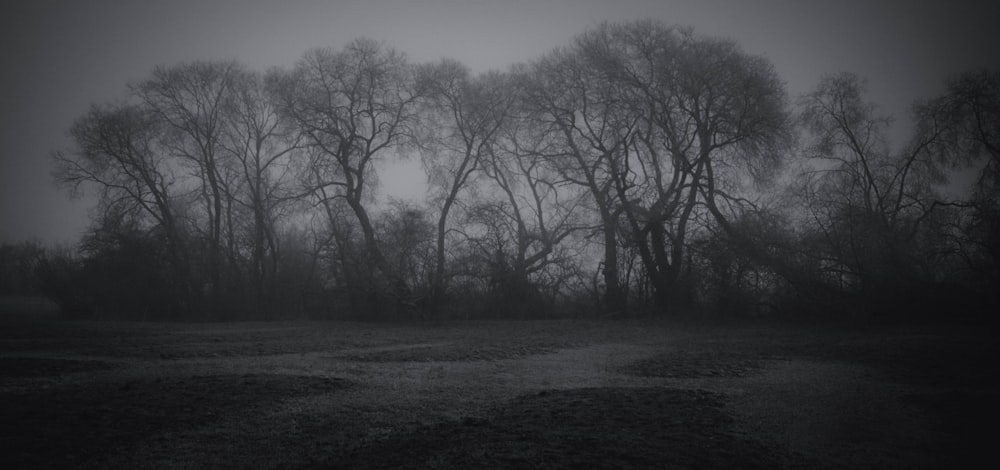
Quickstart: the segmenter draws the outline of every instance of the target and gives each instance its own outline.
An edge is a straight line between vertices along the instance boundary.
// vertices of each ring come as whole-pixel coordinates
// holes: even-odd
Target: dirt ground
[[[782,326],[696,326],[647,321],[480,322],[396,324],[324,323],[147,324],[127,323],[85,323],[9,318],[0,320],[0,468],[173,468],[177,467],[294,468],[953,468],[966,466],[992,453],[1000,389],[995,378],[999,346],[991,329],[950,327],[813,328]]]

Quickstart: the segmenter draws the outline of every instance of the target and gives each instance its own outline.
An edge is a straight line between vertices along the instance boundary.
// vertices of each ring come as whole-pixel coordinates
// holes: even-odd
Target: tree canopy
[[[1000,81],[995,71],[968,72],[949,82],[946,94],[916,103],[914,135],[902,144],[889,140],[891,122],[867,98],[863,79],[846,72],[824,77],[813,91],[793,100],[769,59],[743,51],[737,43],[650,21],[602,24],[528,63],[476,75],[454,59],[418,65],[388,45],[368,39],[305,52],[292,67],[259,73],[231,61],[209,61],[157,67],[148,78],[129,87],[129,100],[94,107],[70,128],[74,147],[54,153],[55,181],[69,189],[95,191],[100,201],[78,257],[64,266],[85,289],[60,289],[94,316],[189,318],[383,318],[587,315],[784,315],[915,312],[912,289],[951,299],[962,298],[971,310],[998,301],[985,286],[1000,277],[998,231]],[[426,174],[414,176],[427,190],[425,201],[383,201],[377,170],[401,158],[418,158]],[[977,172],[975,188],[965,197],[950,197],[943,188],[950,173]],[[124,302],[118,288],[131,291]]]

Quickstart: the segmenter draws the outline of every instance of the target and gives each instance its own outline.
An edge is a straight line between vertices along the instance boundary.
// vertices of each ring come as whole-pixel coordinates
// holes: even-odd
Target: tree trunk
[[[617,226],[609,221],[610,215],[604,223],[604,266],[603,275],[605,283],[604,305],[605,313],[613,315],[625,314],[627,311],[627,299],[619,281],[617,258]]]
[[[404,310],[409,310],[408,302],[411,296],[411,292],[405,280],[389,266],[388,262],[378,245],[373,226],[365,208],[358,200],[347,200],[350,206],[354,212],[361,226],[365,242],[365,250],[376,268],[391,281],[397,309]]]
[[[438,220],[437,229],[435,268],[428,305],[430,312],[436,313],[444,299],[445,291],[445,283],[444,279],[445,275],[446,260],[445,251],[445,242],[447,218],[454,200],[455,190],[445,202]]]

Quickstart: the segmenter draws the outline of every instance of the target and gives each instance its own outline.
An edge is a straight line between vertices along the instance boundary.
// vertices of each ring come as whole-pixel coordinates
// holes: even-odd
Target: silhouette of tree
[[[195,62],[171,67],[156,67],[151,78],[138,84],[132,89],[162,125],[158,137],[165,151],[193,170],[199,185],[195,190],[202,200],[206,227],[209,291],[214,308],[219,308],[223,291],[224,258],[223,247],[225,231],[232,226],[231,213],[231,200],[227,196],[229,182],[224,168],[226,155],[222,148],[228,112],[234,106],[236,81],[244,69],[236,62]]]
[[[447,242],[450,229],[448,220],[454,208],[461,203],[459,197],[475,179],[484,164],[485,155],[493,144],[513,102],[508,79],[502,74],[494,72],[475,77],[471,76],[467,67],[455,61],[445,60],[422,68],[421,75],[428,89],[428,105],[421,115],[420,143],[423,165],[429,176],[428,180],[434,203],[440,205],[437,220],[435,262],[432,281],[430,307],[433,311],[448,293],[447,257]]]
[[[278,88],[281,112],[299,134],[308,148],[309,160],[302,180],[308,192],[321,204],[329,205],[338,200],[345,202],[356,217],[363,239],[367,258],[381,273],[393,282],[393,295],[402,301],[409,301],[410,291],[403,278],[393,271],[379,246],[375,230],[366,206],[372,196],[371,181],[374,177],[374,164],[412,135],[421,90],[417,89],[412,68],[401,53],[371,40],[363,39],[350,43],[342,50],[316,49],[305,54],[292,71],[279,79]]]

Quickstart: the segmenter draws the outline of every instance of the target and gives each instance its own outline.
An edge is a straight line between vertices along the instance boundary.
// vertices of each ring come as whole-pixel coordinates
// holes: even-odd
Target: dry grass
[[[979,454],[988,438],[966,426],[995,419],[998,389],[992,379],[997,346],[990,332],[958,329],[826,330],[783,327],[695,327],[656,322],[488,322],[390,325],[351,323],[136,324],[29,321],[5,321],[0,330],[0,461],[3,467],[90,467],[427,468],[715,468],[866,467],[909,468],[963,465]]]

